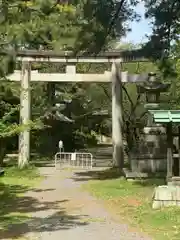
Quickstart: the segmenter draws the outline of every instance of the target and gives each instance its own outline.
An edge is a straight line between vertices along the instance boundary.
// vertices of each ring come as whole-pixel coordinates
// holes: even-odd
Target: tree
[[[162,0],[158,1],[154,0],[147,0],[143,2],[145,2],[146,12],[146,16],[152,20],[153,26],[153,32],[151,36],[150,35],[150,40],[145,47],[147,51],[149,56],[151,57],[159,63],[160,70],[163,71],[165,77],[166,76],[171,75],[175,73],[173,68],[172,61],[169,61],[169,57],[172,57],[174,43],[179,40],[180,26],[180,4],[179,0]]]
[[[1,16],[0,22],[1,24],[0,28],[1,36],[1,51],[4,49],[12,49],[12,56],[2,57],[1,60],[1,77],[3,77],[14,70],[15,66],[15,50],[24,48],[33,49],[55,49],[60,47],[63,48],[69,41],[69,45],[72,45],[71,40],[71,35],[75,35],[76,31],[72,31],[77,27],[72,28],[72,25],[76,22],[77,16],[75,14],[74,7],[71,5],[60,4],[56,1],[7,1],[5,0],[0,2]],[[11,135],[14,133],[11,130],[9,133],[9,129],[7,124],[3,126],[4,132],[6,128],[8,134]],[[1,142],[5,143],[5,134],[1,140]],[[3,122],[4,116],[5,112],[1,116]],[[59,44],[59,39],[62,41]]]
[[[1,3],[1,25],[0,29],[2,34],[1,37],[1,45],[8,46],[15,48],[28,48],[39,49],[40,47],[48,49],[61,48],[70,49],[74,48],[74,43],[80,49],[88,49],[88,52],[94,53],[104,47],[108,43],[110,39],[118,38],[123,35],[127,29],[124,23],[128,20],[137,17],[132,7],[136,4],[136,0],[132,0],[130,4],[129,2],[124,0],[120,1],[91,1],[89,0],[85,2],[81,0],[67,1],[48,0],[46,1],[37,0],[33,1],[21,1],[17,0],[9,1],[3,0]]]
[[[4,87],[6,86],[1,84],[0,89],[0,135],[0,167],[3,163],[3,161],[5,154],[6,156],[6,151],[9,138],[9,137],[18,132],[18,127],[15,123],[17,119],[17,103],[19,99],[14,96],[13,95],[11,89],[8,87]]]
[[[169,108],[174,109],[178,109],[179,107],[180,92],[179,87],[179,82],[178,71],[179,61],[178,59],[180,55],[179,43],[180,23],[180,3],[178,0],[170,1],[169,0],[161,1],[148,0],[143,2],[145,2],[146,12],[146,16],[152,20],[153,26],[153,31],[150,37],[149,41],[145,47],[149,54],[157,63],[163,77],[170,83],[171,83],[171,87],[168,93],[169,95]]]
[[[145,6],[147,10],[146,13],[146,17],[152,19],[153,25],[153,33],[150,39],[152,45],[150,46],[154,47],[154,49],[158,50],[157,53],[156,57],[159,57],[166,56],[171,53],[171,45],[173,40],[178,40],[179,38],[179,33],[180,25],[179,21],[180,17],[180,2],[177,0],[172,1],[168,0],[154,1],[156,0],[146,0],[145,2]]]
[[[22,131],[27,128],[35,129],[36,128],[42,127],[42,126],[39,121],[34,122],[30,121],[27,125],[22,125],[18,124],[19,118],[19,97],[12,92],[11,88],[11,84],[3,83],[1,83],[0,88],[0,167],[1,165],[2,167],[4,158],[7,152],[8,146],[14,140],[13,137],[17,135]]]
[[[107,48],[110,42],[121,38],[129,30],[126,24],[127,20],[133,20],[139,17],[134,11],[133,8],[138,2],[135,0],[131,0],[130,2],[125,0],[117,1],[110,0],[110,1],[97,0],[91,1],[92,0],[87,0],[83,6],[82,4],[83,19],[76,43],[76,50],[85,50],[91,53],[97,53]]]

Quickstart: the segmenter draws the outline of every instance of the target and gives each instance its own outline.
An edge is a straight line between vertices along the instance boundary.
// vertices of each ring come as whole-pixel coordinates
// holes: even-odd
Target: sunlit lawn
[[[141,230],[146,233],[154,239],[161,240],[180,240],[180,208],[166,208],[162,210],[152,210],[151,206],[152,204],[153,191],[155,186],[164,184],[163,180],[151,180],[135,182],[128,182],[122,178],[114,179],[102,180],[102,177],[101,180],[92,180],[85,184],[84,188],[100,199],[104,201],[105,205],[117,219],[121,222],[129,224],[131,227],[135,227],[137,230]]]

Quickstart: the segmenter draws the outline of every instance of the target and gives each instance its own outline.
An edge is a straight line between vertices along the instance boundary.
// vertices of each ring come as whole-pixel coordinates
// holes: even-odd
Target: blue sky
[[[145,19],[144,16],[145,11],[144,7],[145,6],[141,3],[137,5],[135,10],[136,10],[137,13],[141,15],[141,21],[139,22],[133,22],[129,24],[129,25],[132,30],[130,33],[128,33],[126,37],[121,40],[124,42],[131,42],[135,44],[138,43],[142,43],[146,41],[148,39],[144,36],[147,34],[149,35],[151,32],[151,27],[149,23],[149,20]]]

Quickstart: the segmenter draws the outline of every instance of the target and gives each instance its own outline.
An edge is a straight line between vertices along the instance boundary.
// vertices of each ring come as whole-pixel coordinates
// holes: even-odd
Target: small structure
[[[147,124],[145,128],[144,126],[143,132],[140,136],[139,142],[136,142],[133,148],[130,153],[130,169],[125,169],[124,171],[127,178],[136,178],[141,177],[139,178],[146,177],[150,176],[148,175],[153,173],[153,174],[166,171],[166,129],[159,123],[153,122],[152,114],[148,111],[150,110],[160,109],[160,97],[161,93],[167,91],[169,87],[169,84],[162,83],[156,79],[156,73],[149,73],[149,80],[141,85],[138,85],[138,89],[139,93],[147,95],[146,96],[147,105],[146,103],[144,107],[148,110]]]
[[[173,123],[177,125],[178,124],[180,124],[180,111],[178,110],[155,110],[149,112],[152,114],[153,120],[156,123],[161,123],[165,125],[166,125],[167,139],[167,175],[166,177],[167,185],[161,186],[156,187],[155,190],[154,194],[152,207],[155,209],[168,206],[180,206],[180,151],[180,127],[178,127],[178,133],[173,133]],[[174,153],[173,137],[176,137],[174,136],[178,136],[178,142],[179,144],[177,153]]]
[[[153,110],[149,111],[152,116],[155,123],[160,123],[166,125],[167,141],[167,167],[167,183],[170,184],[175,184],[175,186],[177,182],[180,182],[180,127],[178,127],[179,131],[178,133],[173,133],[173,123],[177,125],[178,124],[180,124],[180,110]],[[174,153],[174,149],[173,138],[175,137],[178,136],[178,140],[179,144],[178,149],[178,153]]]

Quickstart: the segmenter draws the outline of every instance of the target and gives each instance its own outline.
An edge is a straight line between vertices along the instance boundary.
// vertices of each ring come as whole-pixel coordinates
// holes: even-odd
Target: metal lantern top
[[[144,82],[143,85],[139,85],[138,88],[138,92],[141,93],[157,94],[161,92],[166,92],[170,86],[170,84],[166,83],[164,83],[160,82],[160,80],[156,78],[157,74],[152,72],[148,74],[148,81]]]
[[[138,86],[138,92],[141,93],[145,93],[146,97],[146,101],[145,108],[150,109],[159,109],[160,105],[160,93],[162,92],[166,92],[170,86],[170,84],[166,83],[161,83],[159,77],[158,79],[156,73],[150,72],[148,75],[148,81],[144,82],[143,84]]]

